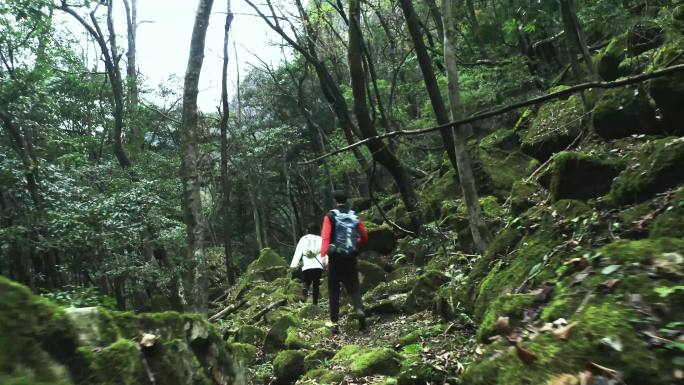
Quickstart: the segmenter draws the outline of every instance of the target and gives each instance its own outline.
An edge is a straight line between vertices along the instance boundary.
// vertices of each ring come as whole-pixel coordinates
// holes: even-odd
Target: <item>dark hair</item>
[[[319,225],[314,223],[309,223],[306,227],[306,233],[309,234],[317,234],[319,231]]]
[[[337,204],[346,204],[347,202],[348,196],[345,190],[335,190],[333,193],[333,198]]]

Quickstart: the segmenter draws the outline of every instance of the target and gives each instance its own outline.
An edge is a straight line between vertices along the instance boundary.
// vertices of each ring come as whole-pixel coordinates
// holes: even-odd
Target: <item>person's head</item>
[[[339,189],[341,190],[336,190],[333,192],[333,196],[334,202],[336,206],[346,206],[348,197],[346,192],[347,191]]]

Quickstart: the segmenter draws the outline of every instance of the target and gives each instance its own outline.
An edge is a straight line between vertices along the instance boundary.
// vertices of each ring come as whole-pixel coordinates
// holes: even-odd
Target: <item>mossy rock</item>
[[[385,281],[386,275],[385,271],[379,266],[374,263],[363,260],[359,260],[358,263],[359,281],[361,292],[364,293],[378,285],[380,283]]]
[[[597,57],[596,64],[597,71],[603,80],[608,81],[613,81],[619,77],[619,65],[625,57],[627,49],[627,38],[625,34],[615,37],[610,41],[608,45]]]
[[[401,385],[412,385],[435,384],[439,384],[448,383],[445,372],[440,372],[426,362],[420,361],[403,367],[396,380],[396,384]]]
[[[684,75],[678,73],[671,76],[653,79],[647,82],[647,88],[657,107],[662,115],[662,127],[664,131],[671,134],[680,135],[684,135],[684,111],[681,107],[684,103]],[[656,70],[665,67],[684,63],[684,38],[681,37],[677,39],[673,39],[664,46],[658,50],[655,56],[653,66],[649,69]]]
[[[400,314],[402,311],[403,302],[396,300],[401,298],[396,298],[394,299],[390,299],[384,300],[370,304],[365,310],[367,315],[376,315],[383,316],[396,314]]]
[[[322,308],[318,305],[315,305],[311,303],[305,305],[299,310],[298,314],[301,320],[302,319],[312,319],[314,318],[322,312]]]
[[[563,199],[554,203],[552,207],[559,217],[563,219],[568,219],[572,220],[577,218],[589,216],[594,211],[591,207],[582,201],[578,200],[570,199]]]
[[[652,197],[656,194],[676,186],[684,182],[684,174],[681,169],[684,164],[684,138],[667,138],[651,142],[651,149],[644,149],[651,153],[640,158],[636,167],[628,168],[618,175],[613,182],[608,198],[610,202],[620,205],[641,202]]]
[[[146,382],[146,374],[141,359],[141,353],[138,349],[137,344],[127,339],[120,339],[93,355],[94,358],[92,364],[97,380],[97,384],[108,385],[130,385],[144,383]]]
[[[357,345],[345,345],[335,354],[331,361],[334,364],[349,367],[352,363],[356,357],[364,353],[368,352],[368,349]]]
[[[670,211],[667,211],[657,216],[655,220],[649,226],[649,238],[670,237],[684,239],[684,208],[680,205],[678,208]]]
[[[541,178],[540,182],[548,181],[548,185],[543,186],[549,189],[551,197],[555,200],[568,199],[586,200],[602,196],[609,192],[613,180],[624,168],[624,163],[620,159],[603,156],[598,156],[572,151],[565,151],[558,154],[554,159],[546,173],[546,178]]]
[[[604,246],[599,249],[601,255],[612,264],[624,264],[637,263],[647,265],[652,265],[656,259],[666,253],[684,253],[684,240],[680,239],[663,237],[663,238],[646,239],[638,240],[620,240]]]
[[[487,342],[489,337],[496,335],[495,325],[499,317],[508,317],[510,327],[516,327],[523,318],[524,312],[536,304],[540,299],[538,294],[511,294],[498,297],[489,307],[482,321],[479,326],[477,333],[477,337],[480,341]]]
[[[397,244],[397,237],[392,230],[391,226],[385,222],[381,225],[376,225],[370,221],[365,223],[368,234],[368,242],[360,249],[363,251],[376,251],[382,254],[389,254],[394,250]]]
[[[620,88],[608,89],[601,97],[594,107],[593,112],[594,131],[605,140],[617,139],[639,134],[651,135],[661,133],[655,118],[655,111],[649,100],[647,92],[641,86],[629,86]]]
[[[284,314],[276,320],[268,332],[264,340],[263,350],[267,353],[273,353],[285,347],[285,342],[288,335],[288,328],[298,326],[299,322],[292,315]]]
[[[312,369],[316,368],[324,364],[324,362],[331,360],[335,356],[335,352],[331,350],[325,349],[316,349],[305,356],[304,362],[305,364],[305,369],[308,371]]]
[[[294,384],[300,376],[304,373],[304,358],[305,356],[303,352],[296,350],[285,350],[278,353],[273,360],[273,370],[275,378],[275,382],[278,384]]]
[[[294,327],[290,327],[287,332],[287,336],[284,342],[285,348],[292,350],[311,349],[312,347],[311,343],[306,340],[297,334],[298,329]]]
[[[526,154],[541,161],[545,161],[555,153],[564,150],[579,136],[582,131],[582,120],[584,113],[584,108],[580,98],[576,96],[572,96],[567,100],[562,100],[551,103],[547,103],[540,108],[529,129],[526,133],[522,140],[521,150]]]
[[[394,375],[400,372],[400,357],[398,353],[391,349],[387,348],[378,348],[359,355],[353,359],[350,369],[353,374],[360,377],[379,374],[380,375]]]
[[[313,380],[311,384],[331,385],[335,384],[336,385],[342,383],[344,380],[344,374],[340,372],[335,370],[331,370],[323,368],[319,368],[317,369],[313,369],[308,371],[304,376],[303,384],[308,384],[307,380]]]
[[[281,277],[285,277],[287,274],[288,265],[285,259],[269,248],[265,248],[260,253],[259,257],[248,266],[246,273],[254,278],[259,278],[267,281],[271,281]]]
[[[409,293],[403,308],[406,313],[411,314],[427,309],[431,307],[434,299],[434,296],[440,286],[448,281],[448,277],[442,273],[437,271],[428,271],[420,276]]]
[[[469,366],[462,378],[463,383],[471,385],[510,385],[543,384],[562,373],[576,373],[585,369],[587,362],[593,362],[620,372],[625,383],[650,385],[670,383],[671,371],[661,370],[662,362],[657,361],[655,353],[639,338],[639,332],[633,328],[628,320],[639,318],[635,313],[611,301],[605,303],[589,305],[584,311],[572,319],[576,323],[566,341],[557,341],[548,334],[544,334],[524,344],[524,348],[535,356],[536,360],[530,364],[524,363],[517,355],[514,349],[500,350],[505,349],[503,345],[497,345],[498,349],[492,348],[490,355]],[[618,339],[625,348],[619,351],[604,343],[605,339]]]
[[[522,180],[517,180],[512,186],[509,199],[511,214],[514,215],[520,215],[532,207],[538,202],[536,198],[540,195],[538,186],[535,183]]]
[[[258,327],[251,325],[243,325],[237,330],[235,341],[243,343],[251,344],[257,346],[262,344],[267,333],[262,329]]]
[[[436,218],[440,216],[439,208],[444,200],[458,199],[461,195],[461,188],[459,182],[458,176],[446,157],[445,158],[444,173],[439,174],[432,179],[428,179],[421,187],[417,189],[418,200],[420,205],[424,206],[422,209],[424,215]]]
[[[257,359],[257,347],[248,343],[233,342],[228,345],[228,349],[232,352],[234,358],[239,362],[246,366],[250,366],[256,363]]]

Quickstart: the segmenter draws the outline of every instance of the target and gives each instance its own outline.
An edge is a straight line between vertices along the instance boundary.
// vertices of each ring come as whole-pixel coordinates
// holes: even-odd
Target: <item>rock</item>
[[[349,207],[353,210],[358,213],[367,210],[371,208],[373,203],[371,199],[369,198],[353,198],[349,199]]]
[[[411,314],[430,308],[433,302],[435,294],[440,286],[448,281],[448,278],[443,273],[436,271],[428,271],[419,277],[409,294],[403,307],[403,309],[406,313]]]
[[[595,156],[577,152],[566,151],[557,155],[540,181],[550,192],[551,196],[554,200],[565,199],[572,199],[585,200],[605,195],[610,189],[613,180],[624,168],[624,164],[619,159],[602,156]]]
[[[656,124],[654,108],[650,104],[646,91],[637,85],[606,90],[593,108],[593,120],[595,132],[605,140],[617,139],[637,134],[656,134],[661,132]]]
[[[477,333],[477,338],[483,342],[487,342],[489,337],[496,335],[498,333],[497,326],[497,322],[500,317],[507,317],[509,327],[516,327],[523,317],[525,311],[532,307],[540,299],[538,294],[516,294],[512,295],[505,295],[497,298],[489,307],[485,316],[480,324]]]
[[[510,204],[511,214],[516,215],[520,215],[536,204],[539,199],[534,199],[539,197],[539,188],[534,182],[527,182],[520,180],[515,182],[512,186],[510,194]]]
[[[304,358],[305,356],[303,352],[296,350],[285,350],[278,353],[273,360],[273,368],[276,384],[293,384],[304,372]]]
[[[442,384],[447,382],[445,376],[445,372],[439,372],[425,362],[421,361],[402,369],[401,373],[397,376],[397,385],[412,385],[435,384]]]
[[[146,375],[137,345],[133,342],[127,339],[120,339],[106,347],[94,355],[92,366],[96,373],[97,383],[104,385],[129,385],[144,383],[146,382]]]
[[[257,359],[257,348],[253,345],[247,343],[233,342],[228,345],[228,348],[232,353],[236,360],[241,363],[245,366],[250,366],[256,363]]]
[[[350,366],[356,357],[360,355],[369,351],[368,349],[355,345],[345,345],[335,354],[331,361],[334,365]]]
[[[304,377],[307,379],[314,380],[316,384],[339,384],[343,383],[344,379],[344,374],[338,371],[321,368],[309,370]]]
[[[614,180],[607,198],[611,203],[621,205],[641,202],[652,197],[656,194],[676,186],[684,181],[684,172],[681,171],[684,164],[684,138],[667,138],[660,140],[654,141],[647,145],[640,156],[637,164],[623,171]]]
[[[264,248],[261,252],[258,258],[249,265],[247,269],[247,273],[266,281],[271,281],[280,277],[285,277],[287,273],[288,265],[284,258],[283,258],[270,248]]]
[[[308,349],[312,349],[311,343],[305,340],[297,334],[297,328],[292,327],[288,329],[286,338],[284,344],[286,348],[291,350]]]
[[[358,356],[354,359],[351,365],[351,372],[360,377],[379,374],[382,375],[394,375],[400,372],[400,357],[398,353],[391,349],[385,348],[380,348],[369,351]]]
[[[618,70],[620,64],[623,60],[626,54],[627,46],[627,38],[625,34],[612,39],[606,48],[599,54],[596,66],[599,74],[604,81],[612,81],[618,78],[620,74]]]
[[[373,263],[363,260],[359,260],[358,263],[359,281],[362,294],[377,286],[381,282],[385,281],[386,275],[385,271],[379,266]]]
[[[401,314],[401,303],[394,300],[388,299],[373,304],[367,307],[365,311],[367,315],[378,315],[382,316],[384,315]]]
[[[335,352],[327,349],[317,349],[305,356],[304,362],[306,371],[316,368],[324,364],[324,362],[331,359],[335,356]]]
[[[389,224],[384,223],[381,225],[376,225],[371,222],[365,222],[366,228],[368,232],[368,242],[362,247],[361,251],[376,251],[383,254],[389,254],[395,249],[397,242],[397,238]]]
[[[567,148],[580,134],[582,130],[582,118],[585,111],[580,98],[576,96],[573,96],[568,99],[545,104],[540,108],[530,127],[527,131],[522,140],[521,150],[524,153],[543,162],[547,160],[550,156]]]
[[[670,77],[653,79],[648,84],[648,89],[650,94],[663,117],[662,127],[666,133],[680,135],[684,135],[684,109],[680,107],[684,104],[684,77],[681,73]]]
[[[264,339],[263,351],[267,353],[273,353],[285,347],[285,342],[288,334],[288,330],[290,327],[294,327],[298,325],[298,321],[291,315],[285,314],[276,320]]]
[[[238,329],[235,340],[238,342],[245,343],[257,346],[262,344],[267,333],[262,329],[258,327],[251,325],[244,325]]]

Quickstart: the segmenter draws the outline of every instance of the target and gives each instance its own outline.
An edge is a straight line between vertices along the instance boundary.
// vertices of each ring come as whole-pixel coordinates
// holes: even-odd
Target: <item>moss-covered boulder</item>
[[[680,73],[671,76],[658,78],[650,80],[647,84],[647,88],[656,105],[662,116],[662,124],[663,130],[670,134],[680,135],[684,134],[684,111],[681,107],[684,103],[684,75]],[[682,54],[684,51],[684,37],[669,43],[658,51],[655,60],[655,68],[680,64],[684,63],[684,57]]]
[[[270,281],[280,277],[284,277],[287,273],[287,269],[288,265],[286,260],[270,248],[264,248],[261,252],[258,258],[249,265],[247,269],[247,273],[258,277],[266,281]]]
[[[97,308],[67,311],[32,293],[25,287],[0,277],[0,356],[0,382],[11,384],[92,384],[123,385],[146,384],[151,375],[160,383],[171,385],[194,384],[220,384],[235,382],[238,365],[218,332],[200,316],[173,312],[136,314],[123,312],[113,312]]]
[[[516,327],[523,318],[525,311],[530,309],[535,303],[539,301],[539,294],[509,294],[497,298],[488,308],[484,318],[480,324],[477,333],[477,338],[485,343],[489,337],[496,335],[499,331],[496,330],[496,324],[499,317],[508,317],[510,327]]]
[[[488,356],[469,366],[461,380],[470,385],[505,385],[543,384],[563,373],[576,373],[584,370],[588,361],[619,371],[625,383],[650,385],[670,383],[671,371],[661,369],[662,361],[658,361],[655,354],[639,336],[638,330],[631,324],[630,320],[639,318],[636,313],[613,301],[607,301],[604,303],[589,305],[577,316],[570,320],[576,323],[566,341],[555,340],[550,334],[543,334],[534,339],[524,343],[524,349],[536,358],[533,363],[527,363],[517,356],[515,349],[508,349],[499,343],[489,350]],[[610,345],[610,341],[620,341],[620,347]]]
[[[432,307],[433,301],[438,288],[448,281],[448,277],[442,273],[437,271],[428,271],[420,276],[409,293],[404,304],[403,309],[406,313],[410,314],[418,312]]]
[[[315,384],[328,385],[339,384],[343,382],[345,377],[343,373],[338,371],[322,368],[308,370],[300,382],[303,384]]]
[[[627,50],[627,39],[626,35],[620,35],[622,36],[615,37],[610,41],[608,45],[598,56],[596,62],[596,67],[599,74],[603,80],[612,81],[618,78],[620,74],[618,69],[619,65],[625,57]]]
[[[513,215],[519,215],[523,213],[540,201],[541,195],[538,185],[530,181],[518,180],[512,186],[509,201],[511,213]]]
[[[267,353],[273,353],[280,349],[285,348],[285,344],[288,334],[288,328],[295,327],[300,323],[292,315],[284,314],[279,317],[274,323],[266,335],[264,340],[263,351]]]
[[[250,366],[256,363],[257,359],[257,350],[256,346],[246,343],[234,342],[229,344],[228,348],[231,352],[236,360],[241,363],[245,366]]]
[[[381,267],[374,263],[363,260],[359,260],[358,263],[359,280],[361,292],[364,293],[373,288],[383,281],[385,281],[386,275],[385,271]]]
[[[525,134],[522,140],[521,150],[526,154],[541,161],[545,161],[552,155],[565,149],[579,136],[582,131],[582,120],[584,113],[584,109],[581,100],[578,96],[573,96],[568,99],[545,104],[539,110],[530,127]]]
[[[357,345],[345,345],[337,351],[331,361],[333,364],[348,367],[352,364],[354,358],[360,355],[369,351],[368,349]]]
[[[350,367],[352,373],[359,377],[379,374],[382,375],[394,375],[400,372],[400,357],[398,353],[391,349],[385,348],[377,348],[359,355],[354,358]]]
[[[330,360],[335,356],[335,352],[329,349],[321,348],[313,351],[306,355],[304,360],[305,366],[306,371],[322,366],[326,362]]]
[[[610,189],[613,179],[624,169],[624,163],[617,158],[592,155],[571,151],[565,151],[556,156],[544,176],[540,180],[549,191],[551,196],[554,200],[565,199],[572,199],[585,200],[605,195]]]
[[[273,360],[273,368],[276,384],[294,384],[300,376],[304,373],[304,358],[305,356],[303,352],[296,350],[285,350],[278,353]]]
[[[633,167],[628,168],[618,175],[613,182],[608,198],[612,203],[621,205],[640,202],[650,198],[659,193],[676,186],[684,182],[684,174],[681,169],[684,164],[684,138],[667,138],[660,140],[654,141],[646,146],[643,150],[644,154],[638,159],[638,163]]]
[[[652,21],[641,21],[631,26],[627,33],[627,50],[630,55],[635,56],[662,45],[665,39],[664,29],[659,25]]]
[[[640,86],[628,86],[608,90],[603,94],[594,107],[593,115],[594,131],[605,140],[617,139],[637,134],[656,134],[661,132],[656,122],[654,109],[649,100],[647,92]]]
[[[253,345],[260,345],[263,343],[266,333],[263,329],[253,325],[243,325],[238,329],[236,334],[235,341],[238,342],[245,343]]]
[[[284,342],[285,347],[290,350],[311,349],[312,347],[311,343],[308,341],[298,333],[298,329],[294,327],[290,327],[287,332],[287,336]]]
[[[376,251],[383,254],[389,254],[394,250],[397,244],[397,238],[389,224],[385,223],[381,225],[377,225],[372,222],[366,222],[365,224],[368,234],[368,242],[360,249],[363,251]]]

